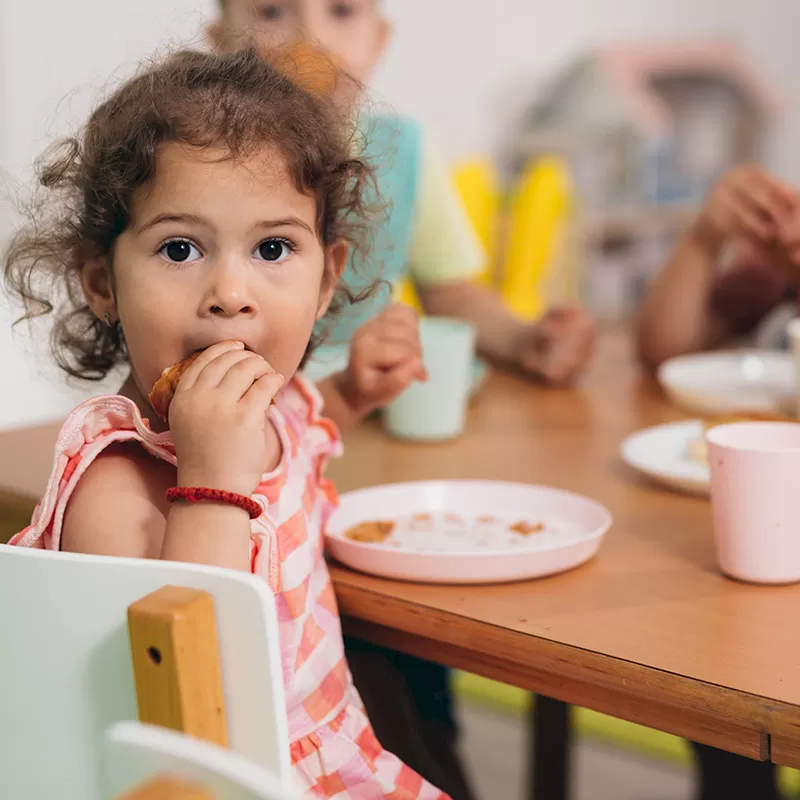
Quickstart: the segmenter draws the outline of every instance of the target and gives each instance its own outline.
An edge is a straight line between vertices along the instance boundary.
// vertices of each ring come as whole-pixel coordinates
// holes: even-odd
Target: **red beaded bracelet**
[[[203,502],[212,502],[232,505],[247,511],[251,519],[259,518],[263,512],[261,505],[248,496],[222,490],[200,487],[172,487],[166,491],[166,498],[170,503],[181,501],[192,503]]]

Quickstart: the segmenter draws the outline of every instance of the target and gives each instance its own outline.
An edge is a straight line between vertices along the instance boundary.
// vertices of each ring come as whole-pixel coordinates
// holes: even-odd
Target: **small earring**
[[[105,311],[102,316],[103,321],[108,328],[113,327],[113,323],[111,314],[109,311]]]

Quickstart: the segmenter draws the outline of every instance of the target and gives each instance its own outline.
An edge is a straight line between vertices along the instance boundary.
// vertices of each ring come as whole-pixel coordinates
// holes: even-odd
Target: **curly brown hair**
[[[224,146],[233,158],[244,158],[266,145],[277,147],[298,190],[317,198],[317,233],[323,246],[344,238],[363,258],[369,220],[365,191],[372,182],[369,167],[353,153],[362,151],[354,144],[355,127],[340,114],[330,99],[306,90],[269,63],[253,48],[219,56],[184,50],[147,69],[121,87],[95,111],[79,136],[64,140],[50,149],[36,166],[41,192],[29,209],[29,223],[13,238],[5,257],[5,282],[11,293],[21,299],[25,312],[18,322],[51,314],[55,318],[50,342],[58,365],[70,375],[89,380],[102,380],[115,365],[128,362],[124,338],[118,326],[108,326],[96,318],[85,301],[79,276],[83,265],[96,258],[107,258],[113,276],[113,244],[130,222],[132,198],[137,190],[154,180],[158,145],[174,141],[198,148]],[[360,299],[339,283],[329,315],[335,316],[344,306]],[[319,343],[314,337],[306,354]]]

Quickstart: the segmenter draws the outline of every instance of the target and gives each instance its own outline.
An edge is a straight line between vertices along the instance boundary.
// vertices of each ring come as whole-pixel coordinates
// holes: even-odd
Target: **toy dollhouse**
[[[587,302],[599,316],[620,317],[629,314],[680,228],[685,225],[714,181],[733,164],[762,161],[778,100],[763,79],[734,42],[710,41],[623,44],[598,47],[558,75],[523,114],[508,154],[507,166],[514,175],[532,160],[545,154],[561,156],[569,166],[579,204],[585,269],[583,284]]]

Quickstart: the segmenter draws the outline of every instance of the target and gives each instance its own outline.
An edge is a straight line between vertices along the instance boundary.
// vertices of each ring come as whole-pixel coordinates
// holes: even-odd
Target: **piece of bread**
[[[199,350],[193,353],[184,360],[165,369],[154,385],[149,396],[149,401],[155,412],[163,421],[167,421],[169,408],[181,377],[185,371],[203,351]]]

